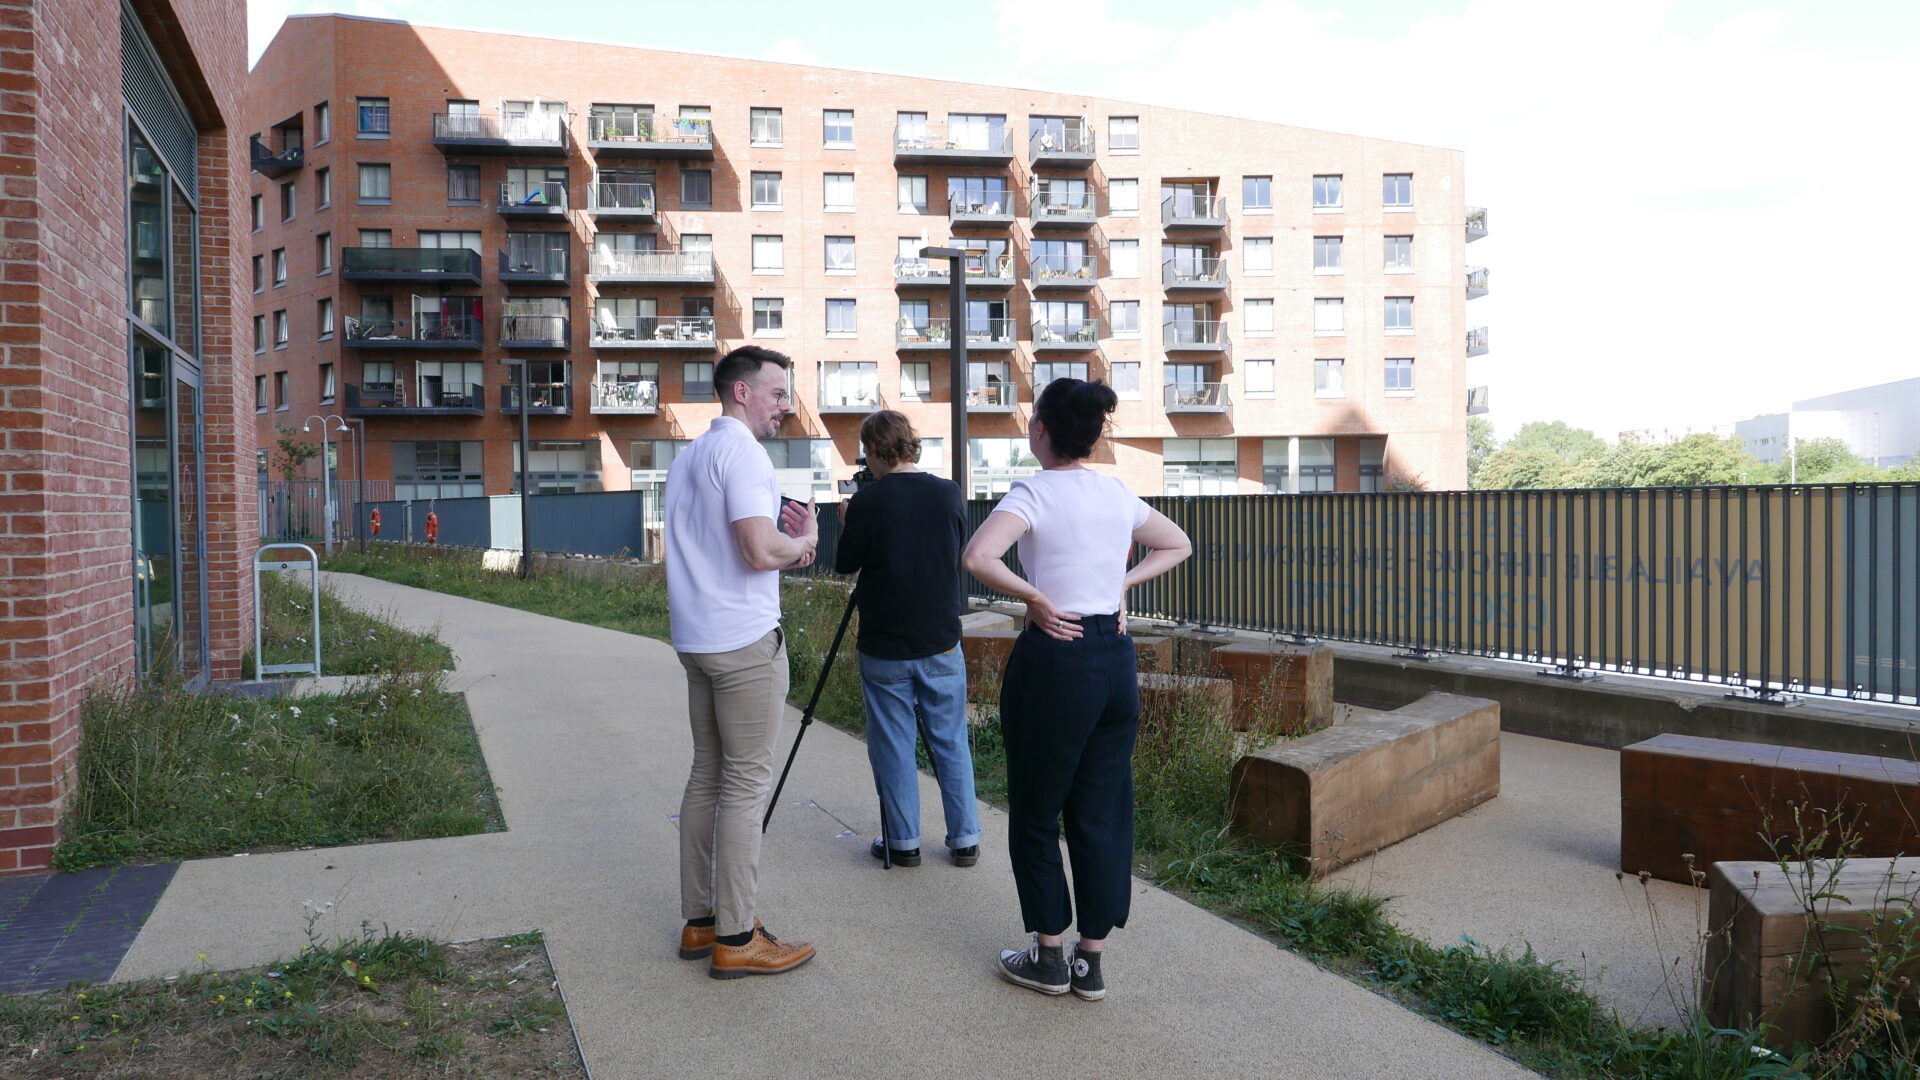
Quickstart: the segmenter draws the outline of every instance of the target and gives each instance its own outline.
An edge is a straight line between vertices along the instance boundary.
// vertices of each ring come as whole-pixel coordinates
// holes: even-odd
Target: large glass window
[[[394,497],[399,500],[474,497],[484,495],[482,463],[482,443],[478,441],[395,441],[392,445]]]
[[[534,492],[560,494],[601,490],[599,445],[597,441],[534,440],[528,452],[528,485]],[[519,482],[520,462],[519,445],[517,441],[513,444],[513,481],[515,492]]]
[[[1236,493],[1238,488],[1237,443],[1235,439],[1166,439],[1163,443],[1163,477],[1164,493],[1168,495],[1224,495]]]

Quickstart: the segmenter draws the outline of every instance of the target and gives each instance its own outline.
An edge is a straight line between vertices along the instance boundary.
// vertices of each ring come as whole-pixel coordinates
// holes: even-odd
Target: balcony
[[[1096,146],[1094,132],[1083,120],[1057,126],[1049,125],[1031,136],[1029,142],[1029,162],[1034,167],[1073,169],[1087,169],[1095,160]]]
[[[921,325],[902,319],[896,328],[897,349],[908,351],[927,351],[946,350],[950,348],[950,318],[934,318]],[[968,323],[967,347],[969,351],[1005,351],[1015,348],[1015,335],[1013,319],[991,319]]]
[[[1470,357],[1483,355],[1488,352],[1488,330],[1485,326],[1469,330],[1466,337],[1466,355]]]
[[[1203,321],[1176,321],[1163,324],[1163,349],[1167,351],[1226,351],[1230,343],[1225,321],[1207,320]]]
[[[251,169],[269,178],[279,178],[301,169],[304,164],[304,148],[301,130],[293,129],[288,131],[278,132],[268,141],[257,135],[250,137]]]
[[[1032,327],[1033,350],[1037,351],[1089,351],[1097,349],[1100,332],[1098,319],[1086,319],[1079,322],[1057,327],[1045,321],[1036,321]]]
[[[949,193],[949,219],[951,225],[1011,225],[1015,217],[1011,191],[997,191],[980,196],[958,193]]]
[[[656,380],[597,382],[590,384],[590,413],[598,415],[656,415],[658,411],[659,385]]]
[[[1164,387],[1166,414],[1222,414],[1227,412],[1229,406],[1228,383],[1188,383],[1184,384],[1170,384]]]
[[[966,255],[963,261],[969,289],[1006,290],[1014,284],[1013,258],[1010,253],[995,255],[982,253]],[[896,258],[893,269],[897,288],[944,287],[950,284],[949,260],[942,258]]]
[[[541,112],[505,117],[494,114],[433,114],[433,143],[446,155],[497,155],[566,157],[569,151],[568,131],[565,116]]]
[[[377,319],[349,316],[344,320],[347,347],[363,349],[451,350],[478,351],[482,346],[481,321],[477,318],[456,316],[424,315],[411,318]]]
[[[1162,264],[1163,287],[1170,292],[1203,291],[1217,291],[1225,289],[1229,284],[1226,269],[1226,260],[1218,258],[1189,258],[1185,259],[1170,259]]]
[[[821,414],[868,414],[882,407],[878,374],[873,365],[862,365],[866,370],[836,370],[830,365],[822,365],[818,403]]]
[[[1468,267],[1467,271],[1466,290],[1466,298],[1470,300],[1487,295],[1489,283],[1489,271],[1485,268]]]
[[[504,250],[498,252],[498,279],[504,283],[566,283],[569,279],[569,252],[565,247],[515,252]]]
[[[1098,277],[1097,260],[1094,256],[1043,255],[1031,258],[1029,264],[1030,287],[1034,290],[1060,290],[1087,291],[1093,288]]]
[[[1487,414],[1490,410],[1490,404],[1489,387],[1485,386],[1469,387],[1468,391],[1466,411],[1469,416]]]
[[[678,251],[645,250],[641,251],[596,251],[592,256],[589,269],[589,280],[603,284],[650,284],[713,283],[715,279],[715,265],[711,251]]]
[[[484,388],[478,384],[466,386],[463,391],[442,390],[436,380],[422,380],[419,401],[408,403],[403,384],[345,384],[345,415],[358,417],[480,416],[485,414]]]
[[[528,387],[528,397],[531,403],[526,411],[529,416],[543,415],[562,416],[571,415],[571,385],[564,383],[531,383]],[[500,406],[502,414],[517,415],[521,412],[519,386],[515,383],[500,387]]]
[[[706,119],[611,115],[590,115],[588,119],[588,148],[597,157],[644,157],[689,160],[710,160],[715,156],[711,121]]]
[[[1226,196],[1193,194],[1185,192],[1174,192],[1163,197],[1161,204],[1163,226],[1170,229],[1220,229],[1226,227],[1228,210]]]
[[[589,201],[588,211],[596,220],[652,223],[656,216],[655,186],[644,182],[610,183],[591,184],[587,190]]]
[[[416,282],[481,284],[481,260],[479,254],[466,248],[382,248],[350,247],[342,250],[342,276],[345,281],[364,283],[412,283]]]
[[[1012,413],[1017,403],[1016,385],[1010,381],[1000,381],[977,387],[972,387],[966,390],[965,407],[968,412],[989,413]]]
[[[564,217],[568,208],[566,183],[556,181],[528,182],[522,181],[503,181],[499,184],[497,211],[504,218],[541,218]]]
[[[1033,227],[1086,228],[1098,221],[1096,193],[1090,189],[1065,189],[1054,186],[1036,185],[1030,191],[1030,210]]]
[[[1488,231],[1487,210],[1481,207],[1467,207],[1466,211],[1465,228],[1465,242],[1472,242],[1485,237]]]
[[[502,316],[499,345],[504,349],[567,349],[571,347],[570,320],[567,316],[526,314],[508,314]]]
[[[711,316],[618,316],[600,314],[595,317],[590,340],[594,348],[667,349],[712,351],[718,347],[715,319]]]
[[[895,146],[895,164],[966,165],[1011,165],[1014,159],[1012,132],[1004,127],[998,129],[964,124],[959,130],[945,133],[930,125],[925,130],[896,127]]]

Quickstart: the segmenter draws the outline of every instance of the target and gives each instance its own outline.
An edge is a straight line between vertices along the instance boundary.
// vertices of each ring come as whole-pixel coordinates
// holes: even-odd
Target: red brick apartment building
[[[616,490],[658,483],[674,452],[716,416],[711,367],[732,346],[759,342],[793,355],[799,414],[768,448],[792,494],[824,493],[851,469],[860,417],[878,406],[902,409],[930,441],[935,468],[949,455],[947,264],[916,257],[925,243],[968,248],[969,428],[975,493],[995,492],[1032,466],[1023,437],[1037,386],[1062,375],[1108,379],[1122,396],[1106,468],[1144,494],[1371,490],[1401,479],[1435,489],[1465,487],[1466,357],[1485,345],[1466,315],[1486,276],[1465,266],[1465,244],[1485,233],[1485,213],[1466,207],[1461,152],[1073,95],[323,15],[290,18],[253,72],[247,110],[262,141],[252,185],[255,399],[261,446],[314,413],[364,422],[368,490],[406,499],[504,493],[515,487],[520,399],[507,358],[526,362],[534,490]]]
[[[58,4],[0,1],[0,374],[0,801],[0,873],[46,867],[78,750],[80,704],[89,687],[169,670],[190,683],[237,676],[242,641],[250,636],[244,568],[258,527],[248,373],[236,370],[236,331],[244,325],[244,147],[233,133],[245,80],[244,7],[235,0],[67,0]]]

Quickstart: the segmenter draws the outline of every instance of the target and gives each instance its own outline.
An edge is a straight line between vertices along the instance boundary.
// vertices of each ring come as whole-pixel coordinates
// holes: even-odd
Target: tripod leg
[[[854,610],[854,599],[850,593],[834,636],[824,659],[821,671],[805,709],[788,760],[768,801],[766,813],[763,819],[763,834],[768,828],[779,798],[798,753],[800,744],[813,719],[837,653]]]

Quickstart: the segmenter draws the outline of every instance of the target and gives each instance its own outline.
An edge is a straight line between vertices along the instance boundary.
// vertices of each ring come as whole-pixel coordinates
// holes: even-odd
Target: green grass
[[[325,675],[369,675],[399,670],[418,671],[449,669],[454,665],[453,652],[433,635],[409,631],[344,604],[332,590],[323,586],[320,595],[322,671]],[[288,572],[262,574],[260,603],[262,648],[266,664],[303,663],[313,660],[312,588],[302,573]],[[243,658],[243,676],[253,678],[254,655],[250,649]]]

